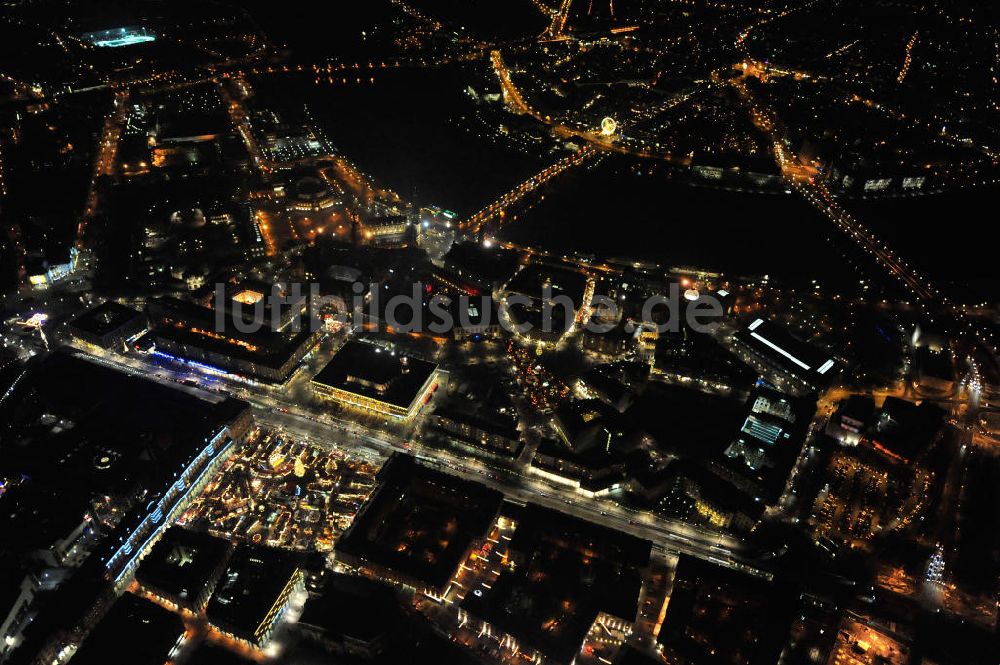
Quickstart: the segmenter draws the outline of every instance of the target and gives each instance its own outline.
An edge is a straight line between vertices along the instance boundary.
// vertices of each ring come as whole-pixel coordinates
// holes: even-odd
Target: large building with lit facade
[[[827,385],[842,369],[841,364],[831,355],[801,340],[779,325],[758,317],[742,330],[738,331],[735,338],[743,350],[753,359],[770,369],[789,377],[811,389],[817,389]]]
[[[300,568],[294,555],[280,550],[242,546],[236,550],[213,595],[208,604],[206,612],[211,626],[230,638],[253,649],[261,649],[267,645],[275,625],[285,612],[296,592],[304,592],[304,571]]]
[[[78,341],[104,349],[123,349],[148,329],[148,321],[144,313],[110,300],[89,310],[69,323],[69,331]]]
[[[540,442],[528,470],[530,474],[561,485],[567,486],[590,498],[609,495],[624,488],[627,483],[627,476],[624,456],[605,452],[603,449],[591,449],[581,452],[576,452],[552,439],[544,438]]]
[[[222,427],[199,443],[177,464],[169,486],[151,495],[152,499],[145,506],[133,508],[117,532],[117,538],[112,535],[99,551],[108,578],[119,584],[130,579],[141,559],[157,541],[164,531],[190,504],[201,492],[248,433],[252,418],[248,411],[231,424]],[[167,476],[172,465],[165,463],[163,470]]]
[[[348,340],[338,351],[330,362],[312,380],[313,391],[319,397],[348,407],[400,419],[406,419],[415,415],[422,405],[422,401],[435,387],[437,365],[388,350],[377,345]]]
[[[477,450],[508,457],[516,457],[522,448],[521,436],[516,426],[516,421],[501,422],[497,419],[485,418],[475,413],[468,413],[456,408],[440,407],[433,414],[432,425],[440,431],[447,434],[459,443]]]
[[[377,246],[389,247],[405,245],[409,239],[412,226],[408,218],[403,215],[389,215],[391,216],[375,217],[364,222],[363,231],[365,239]]]
[[[286,207],[289,212],[309,214],[332,210],[342,204],[342,200],[330,185],[318,177],[306,176],[291,185],[286,200]]]
[[[209,372],[233,374],[256,380],[280,383],[287,380],[303,357],[313,348],[321,335],[321,330],[311,331],[307,321],[298,332],[275,332],[265,325],[255,332],[240,332],[230,316],[221,316],[225,323],[223,331],[217,330],[217,311],[172,298],[160,298],[149,301],[147,307],[153,328],[150,334],[155,344],[153,353],[170,360],[192,364]]]
[[[65,255],[66,261],[54,261],[39,255],[30,255],[26,257],[25,266],[28,282],[35,289],[45,289],[73,274],[79,266],[80,258],[80,252],[74,247],[69,247]]]
[[[143,555],[152,548],[170,523],[186,509],[248,433],[253,423],[248,404],[209,393],[186,391],[146,379],[139,371],[119,368],[102,359],[59,350],[27,369],[0,405],[0,477],[18,479],[15,487],[4,488],[11,498],[20,496],[24,503],[18,519],[45,526],[53,540],[38,545],[51,556],[45,570],[73,570],[72,576],[39,577],[51,581],[29,612],[35,617],[25,629],[18,653],[33,663],[32,655],[51,656],[80,638],[78,631],[92,627],[104,597],[127,586]]]

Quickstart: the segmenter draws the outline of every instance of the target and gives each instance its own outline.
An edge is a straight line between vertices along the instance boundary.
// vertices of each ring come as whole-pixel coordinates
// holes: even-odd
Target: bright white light
[[[755,332],[751,332],[751,336],[758,340],[804,369],[808,371],[811,367],[780,347]]]

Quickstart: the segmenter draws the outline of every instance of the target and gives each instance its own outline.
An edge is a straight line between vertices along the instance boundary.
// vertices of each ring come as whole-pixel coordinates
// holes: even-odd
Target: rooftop
[[[437,368],[435,364],[393,352],[376,345],[355,341],[347,341],[331,360],[313,379],[314,384],[345,391],[407,409],[419,395],[421,389]]]
[[[710,457],[722,452],[726,448],[745,419],[744,405],[739,399],[707,393],[684,387],[658,384],[650,384],[645,391],[624,414],[629,423],[642,429],[656,439],[661,448],[692,457]]]
[[[668,650],[700,664],[752,665],[776,662],[789,633],[794,605],[794,595],[784,584],[739,573],[683,554],[677,567],[666,613],[658,639],[659,643]]]
[[[73,662],[82,665],[101,665],[118,660],[125,654],[130,665],[162,665],[169,660],[170,652],[186,630],[180,617],[157,605],[127,593],[117,601],[89,635],[72,658]]]
[[[223,564],[229,553],[230,543],[207,534],[193,531],[174,526],[168,529],[142,561],[136,573],[136,579],[149,590],[155,593],[164,593],[188,603],[193,603],[212,582],[213,573]]]
[[[150,304],[150,313],[156,324],[152,334],[157,339],[165,339],[179,344],[204,350],[237,360],[247,361],[259,366],[277,370],[285,365],[303,345],[310,334],[306,324],[299,333],[276,333],[265,324],[260,330],[250,333],[237,332],[232,325],[223,333],[216,332],[216,311],[195,304],[170,298],[160,298]]]
[[[434,414],[440,417],[454,422],[472,427],[494,435],[515,439],[519,436],[515,419],[502,419],[498,417],[494,417],[488,412],[484,413],[472,412],[453,403],[448,403],[435,409]]]
[[[587,277],[583,273],[568,269],[551,267],[547,265],[531,264],[522,269],[506,285],[507,292],[522,294],[536,301],[541,300],[546,287],[551,287],[551,297],[569,296],[574,304],[574,310],[578,309],[582,304],[587,281]]]
[[[502,502],[502,494],[481,485],[449,476],[420,465],[411,457],[397,455],[385,465],[379,475],[380,486],[361,510],[350,529],[336,545],[337,552],[350,555],[396,572],[414,582],[437,588],[445,586],[459,566],[473,541],[483,537],[497,516]]]
[[[737,336],[752,349],[771,360],[790,373],[812,383],[825,383],[839,371],[839,364],[831,355],[799,339],[782,326],[758,317],[744,329],[738,332]]]
[[[662,665],[662,661],[632,646],[626,645],[619,650],[613,661],[613,665]]]
[[[235,550],[229,564],[208,604],[206,612],[211,624],[227,632],[251,641],[256,641],[259,628],[299,567],[295,556],[282,550],[241,546]]]
[[[107,301],[93,308],[71,321],[69,325],[73,329],[85,332],[95,336],[103,336],[115,330],[136,319],[144,316],[141,312],[112,301]]]
[[[33,365],[0,409],[0,471],[3,475],[28,476],[35,486],[48,488],[57,496],[80,490],[95,494],[129,494],[137,484],[154,495],[174,482],[174,472],[195,457],[209,439],[247,407],[243,402],[168,386],[104,366],[98,361],[61,350]]]
[[[461,278],[473,280],[484,286],[505,281],[513,275],[518,265],[517,256],[512,252],[498,248],[486,248],[481,243],[466,242],[454,244],[444,258],[446,266],[457,273]]]
[[[25,553],[50,547],[56,542],[65,538],[78,527],[92,510],[90,493],[84,488],[71,487],[57,493],[47,486],[34,483],[29,477],[18,482],[9,484],[0,501],[0,532],[18,535],[5,543],[5,551]]]
[[[565,443],[576,453],[584,453],[592,451],[608,454],[621,452],[621,448],[628,448],[630,443],[634,443],[632,435],[633,431],[618,411],[601,400],[594,399],[566,402],[555,410],[555,422],[560,432],[566,439]]]
[[[886,398],[879,413],[876,426],[872,438],[876,448],[894,458],[911,461],[931,444],[944,422],[945,414],[939,407],[929,402],[916,403],[890,396]]]
[[[510,544],[512,566],[505,568],[488,592],[482,595],[468,594],[462,602],[465,610],[557,662],[569,663],[580,649],[585,636],[599,613],[604,612],[631,621],[636,617],[642,580],[640,572],[649,562],[652,543],[535,505],[529,505],[518,518],[516,531]]]
[[[366,578],[335,574],[328,581],[323,591],[309,600],[298,623],[315,627],[332,636],[337,635],[368,642],[396,629],[396,625],[402,618],[396,591],[382,583]]]
[[[679,332],[662,334],[656,342],[655,359],[655,368],[665,373],[689,377],[694,379],[725,384],[736,389],[744,389],[750,387],[757,378],[757,372],[709,335],[693,331],[686,327]]]

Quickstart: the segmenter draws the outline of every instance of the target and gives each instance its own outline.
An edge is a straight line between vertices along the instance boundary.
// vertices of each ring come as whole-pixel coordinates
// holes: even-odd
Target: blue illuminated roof
[[[750,414],[744,423],[741,431],[752,436],[762,442],[772,445],[776,443],[783,433],[783,429],[779,424],[767,421]],[[789,435],[785,434],[786,439]]]
[[[82,35],[82,39],[98,47],[107,48],[117,48],[155,41],[157,36],[148,32],[145,28],[137,27],[122,27],[93,32]]]

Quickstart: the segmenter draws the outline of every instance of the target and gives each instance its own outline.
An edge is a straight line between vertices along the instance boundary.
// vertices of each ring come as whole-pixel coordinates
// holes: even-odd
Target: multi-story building
[[[304,572],[299,566],[294,556],[279,550],[241,546],[235,551],[231,560],[207,606],[206,613],[211,626],[228,637],[253,649],[262,649],[268,644],[275,625],[287,609],[295,594],[304,592]]]
[[[792,379],[810,389],[814,390],[826,385],[841,369],[841,364],[831,355],[801,340],[779,325],[763,319],[757,318],[744,329],[737,332],[735,339],[750,358],[770,369]]]
[[[438,408],[433,415],[433,425],[438,429],[458,439],[463,443],[478,449],[506,456],[516,456],[521,448],[521,439],[515,423],[504,424],[449,408]]]
[[[253,379],[279,383],[287,380],[300,361],[315,345],[322,333],[322,329],[312,330],[307,322],[299,332],[275,332],[262,323],[260,329],[254,332],[241,332],[231,318],[223,313],[173,298],[162,298],[149,301],[148,310],[154,327],[150,334],[155,342],[155,354],[173,360],[201,365],[210,371],[234,374]],[[217,321],[221,319],[224,325],[220,329]]]
[[[148,320],[143,313],[110,300],[89,310],[69,323],[69,331],[76,339],[103,349],[125,349],[129,342],[139,337],[148,327]]]
[[[437,365],[363,342],[349,341],[341,347],[330,362],[312,380],[313,389],[320,398],[348,407],[400,419],[406,419],[414,416],[422,405],[422,401],[436,386]]]

